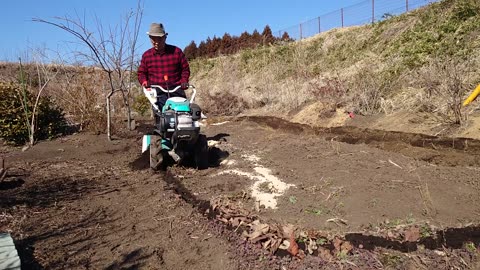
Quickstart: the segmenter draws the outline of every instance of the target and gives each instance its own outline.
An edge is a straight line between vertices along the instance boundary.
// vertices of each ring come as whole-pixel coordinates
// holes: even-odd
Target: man
[[[170,94],[171,97],[178,96],[186,98],[185,91],[188,87],[190,71],[188,62],[182,50],[175,46],[166,44],[166,40],[168,33],[166,33],[163,24],[159,23],[152,23],[147,33],[153,47],[143,53],[138,71],[138,80],[140,84],[148,89],[150,85],[159,85],[166,89],[170,90],[180,85],[182,89],[179,89],[175,92]],[[160,109],[163,107],[168,97],[166,93],[160,93],[158,104]]]

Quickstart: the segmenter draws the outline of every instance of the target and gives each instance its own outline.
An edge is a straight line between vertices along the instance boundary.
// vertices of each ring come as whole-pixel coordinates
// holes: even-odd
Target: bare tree
[[[106,97],[107,119],[107,135],[109,140],[111,140],[111,98],[115,92],[121,92],[127,111],[128,126],[131,127],[131,112],[129,102],[129,92],[131,88],[130,75],[133,71],[133,67],[135,60],[138,34],[143,14],[143,5],[142,0],[138,0],[136,9],[129,12],[124,16],[119,24],[114,27],[104,28],[99,18],[95,16],[96,27],[95,31],[91,31],[88,27],[85,18],[82,19],[78,14],[73,18],[68,16],[62,17],[55,17],[53,21],[46,20],[38,18],[33,18],[32,21],[48,24],[59,28],[71,34],[80,41],[80,43],[87,46],[87,53],[79,51],[75,52],[82,57],[88,62],[98,66],[107,76],[108,80]]]
[[[36,123],[37,112],[41,96],[43,92],[51,80],[55,78],[59,71],[59,69],[53,69],[46,64],[44,60],[46,55],[39,49],[34,52],[34,61],[32,62],[35,67],[36,76],[36,80],[35,84],[39,86],[36,92],[33,86],[31,91],[35,98],[35,101],[33,105],[31,114],[29,115],[29,104],[27,98],[20,99],[23,107],[25,111],[25,120],[27,125],[29,137],[29,143],[32,147],[35,142],[35,133],[37,128]],[[25,91],[27,91],[26,85],[26,81],[22,79],[22,90],[24,91],[23,95],[25,98],[26,94]],[[21,69],[22,67],[21,57],[19,60]],[[23,69],[21,73],[23,77]]]
[[[128,126],[130,129],[132,124],[131,121],[131,107],[129,103],[130,92],[132,88],[132,79],[134,64],[136,61],[136,46],[138,38],[138,35],[140,31],[141,22],[143,15],[143,7],[140,1],[137,4],[137,12],[135,13],[133,27],[132,29],[129,29],[128,36],[129,43],[130,49],[130,54],[129,73],[128,80],[129,84],[127,90],[121,93],[124,93],[123,98],[127,109],[128,121]]]
[[[52,79],[56,77],[60,69],[56,68],[52,69],[45,64],[45,62],[41,61],[40,58],[45,58],[45,55],[41,54],[38,50],[35,56],[39,58],[34,61],[35,65],[38,79],[38,90],[35,96],[36,96],[31,117],[30,127],[31,129],[29,141],[30,141],[30,146],[34,144],[35,140],[34,136],[36,127],[36,119],[37,111],[41,95],[44,90]]]

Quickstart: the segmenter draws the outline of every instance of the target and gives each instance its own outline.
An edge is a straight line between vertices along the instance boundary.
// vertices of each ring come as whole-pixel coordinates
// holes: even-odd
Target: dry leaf
[[[272,243],[272,239],[268,239],[270,240],[265,241],[262,245],[264,249],[268,249],[271,243]]]
[[[313,254],[314,250],[317,250],[318,247],[316,241],[315,241],[310,238],[309,238],[307,242],[307,250],[310,255]]]
[[[387,237],[390,239],[398,239],[399,234],[395,232],[391,231],[388,231],[387,233]]]
[[[330,251],[330,250],[327,249],[323,247],[319,247],[318,252],[318,256],[324,260],[327,261],[332,261],[333,259],[333,257]]]
[[[337,237],[336,236],[333,240],[333,244],[335,249],[335,252],[337,252],[341,251],[341,246],[343,242],[342,240]]]
[[[288,249],[287,250],[292,256],[296,256],[298,254],[299,250],[298,244],[296,243],[294,235],[294,234],[293,230],[292,232],[289,239],[290,245]]]
[[[290,247],[290,241],[288,240],[283,240],[283,241],[279,247],[279,249],[286,250]]]
[[[237,227],[241,224],[247,220],[246,217],[235,217],[230,219],[230,224],[235,227]]]
[[[282,239],[278,238],[273,240],[272,239],[271,250],[272,254],[276,252],[280,247],[283,241]]]
[[[256,243],[263,240],[267,239],[271,237],[271,235],[261,235],[259,236],[254,238],[250,238],[249,241],[253,243]]]
[[[246,235],[248,238],[253,239],[258,237],[264,234],[268,233],[269,229],[269,225],[267,224],[262,224],[257,220],[255,220],[251,225],[251,233]]]
[[[289,238],[295,230],[295,227],[293,225],[289,224],[290,225],[286,225],[282,227],[283,238]]]
[[[353,246],[350,242],[346,241],[344,241],[341,246],[341,251],[346,252],[347,254],[351,252],[352,249],[353,251]]]
[[[299,250],[297,255],[295,256],[298,258],[302,260],[306,257],[304,256],[306,256],[304,251],[303,250]]]
[[[405,231],[404,238],[405,241],[410,242],[417,242],[420,238],[420,228],[416,227],[412,227]]]

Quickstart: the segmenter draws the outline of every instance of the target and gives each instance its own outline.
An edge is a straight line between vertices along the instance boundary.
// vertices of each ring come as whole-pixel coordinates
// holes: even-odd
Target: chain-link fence
[[[357,25],[362,25],[377,22],[388,18],[392,16],[401,14],[440,0],[365,0],[365,1],[322,15],[316,18],[291,27],[274,32],[273,34],[279,38],[281,38],[286,32],[290,38],[297,40],[313,36],[322,32],[324,32],[334,28],[345,27]]]

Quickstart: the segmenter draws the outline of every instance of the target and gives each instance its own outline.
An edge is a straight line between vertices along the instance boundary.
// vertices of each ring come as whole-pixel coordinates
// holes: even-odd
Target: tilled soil
[[[0,184],[0,230],[12,233],[25,269],[319,269],[475,269],[479,267],[480,224],[480,185],[479,180],[480,142],[468,139],[446,139],[410,134],[351,128],[315,129],[274,118],[251,117],[235,119],[206,126],[203,130],[210,141],[210,168],[201,171],[185,166],[170,166],[167,171],[153,172],[148,168],[148,154],[140,154],[144,125],[139,130],[119,132],[117,140],[110,142],[103,135],[77,134],[46,142],[41,142],[26,151],[6,147],[2,150],[8,170],[7,177]],[[294,240],[301,252],[292,252],[292,243],[287,251],[270,243],[283,243],[290,238],[280,232],[285,225],[292,225]],[[256,235],[254,222],[270,229]],[[270,202],[262,203],[257,194],[268,196]],[[316,241],[313,252],[306,247],[312,239]],[[259,193],[253,193],[252,188],[257,181]]]

